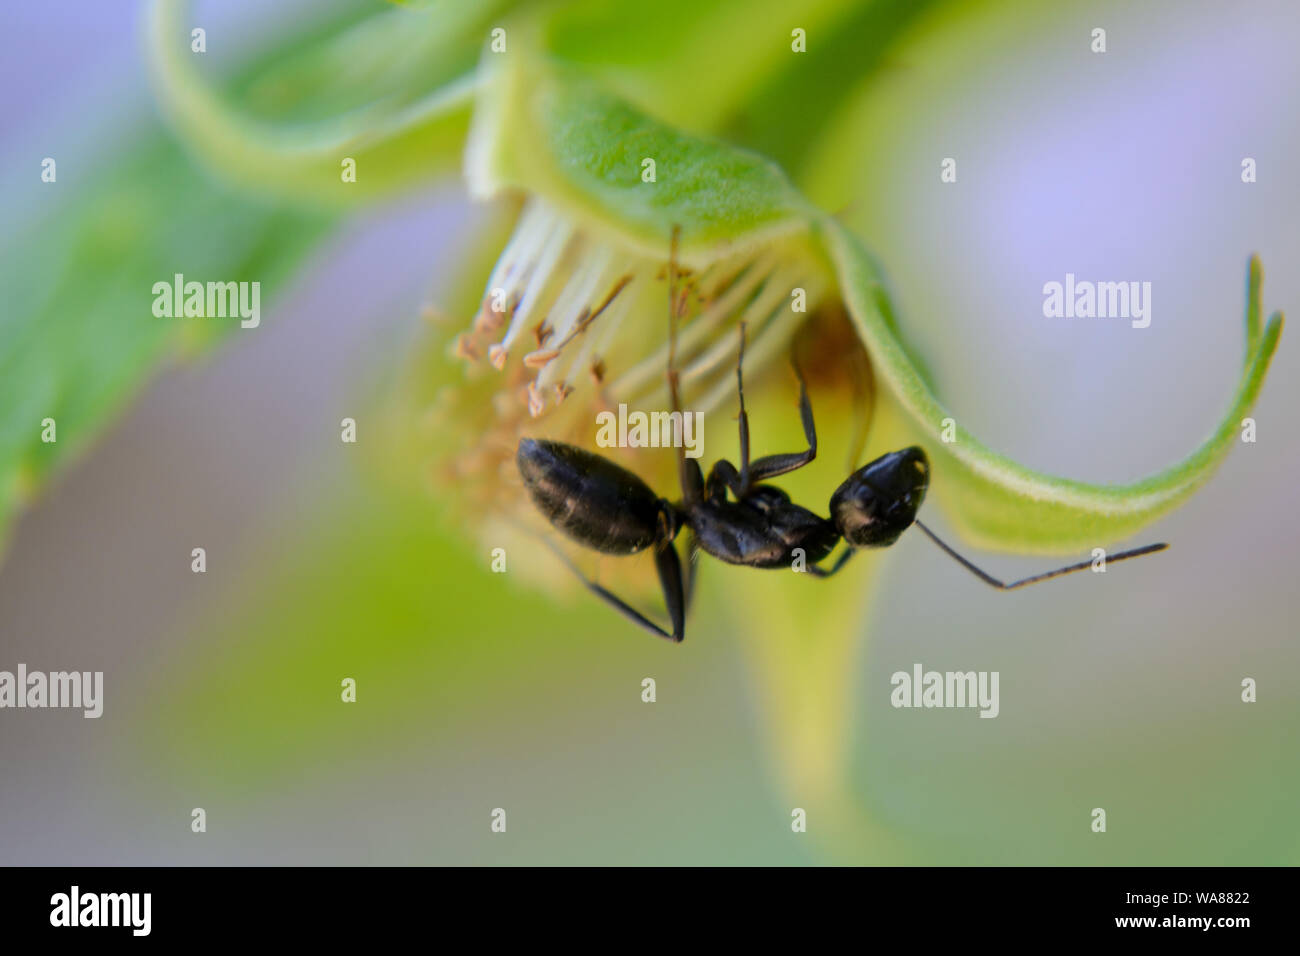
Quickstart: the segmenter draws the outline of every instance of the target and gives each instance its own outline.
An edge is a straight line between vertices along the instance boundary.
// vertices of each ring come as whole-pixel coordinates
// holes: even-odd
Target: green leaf
[[[914,424],[933,463],[934,489],[963,535],[981,546],[1037,553],[1067,551],[1109,543],[1127,537],[1179,505],[1209,479],[1237,439],[1242,418],[1248,414],[1259,393],[1283,325],[1282,313],[1275,313],[1261,330],[1261,272],[1258,258],[1252,257],[1248,269],[1244,360],[1238,388],[1219,424],[1203,444],[1181,461],[1156,474],[1128,484],[1091,484],[1033,471],[987,448],[960,425],[961,416],[944,407],[912,364],[898,338],[892,308],[878,274],[859,242],[834,220],[824,219],[824,231],[838,274],[844,300],[871,355],[880,380]],[[955,442],[941,441],[942,421],[950,416],[957,424]]]

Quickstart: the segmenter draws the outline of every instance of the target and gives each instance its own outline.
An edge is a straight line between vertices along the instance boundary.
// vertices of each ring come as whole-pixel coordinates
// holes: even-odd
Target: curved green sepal
[[[534,192],[579,217],[621,235],[629,245],[649,256],[662,257],[673,226],[682,227],[681,261],[692,265],[807,229],[813,212],[778,166],[757,154],[670,128],[605,91],[577,69],[515,54],[489,57],[466,158],[466,173],[473,193],[484,198],[509,188]]]
[[[834,220],[822,220],[846,304],[875,365],[877,375],[920,431],[920,441],[934,461],[934,486],[954,522],[970,541],[990,548],[1047,553],[1091,547],[1125,538],[1174,508],[1208,480],[1238,437],[1240,424],[1256,400],[1281,332],[1284,317],[1276,312],[1261,329],[1260,292],[1261,273],[1258,258],[1250,259],[1246,316],[1246,349],[1241,380],[1227,411],[1213,433],[1184,460],[1142,480],[1122,485],[1091,484],[1034,472],[989,449],[958,424],[955,441],[947,444],[940,439],[943,418],[960,419],[942,406],[913,366],[893,329],[892,309],[878,274],[857,240]]]

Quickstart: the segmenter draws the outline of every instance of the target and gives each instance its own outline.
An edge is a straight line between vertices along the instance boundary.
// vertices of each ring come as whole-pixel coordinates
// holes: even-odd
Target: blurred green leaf
[[[648,15],[636,17],[633,29],[625,7],[602,0],[581,0],[540,8],[538,37],[524,37],[527,47],[544,50],[569,63],[581,65],[603,86],[673,124],[694,132],[716,131],[749,104],[755,104],[757,93],[776,75],[786,75],[795,62],[809,57],[792,49],[794,29],[803,30],[807,48],[823,52],[841,22],[862,8],[890,7],[900,0],[775,0],[658,0]],[[855,71],[862,58],[850,57],[848,68]],[[790,117],[782,111],[780,121]]]
[[[0,273],[7,308],[0,329],[0,538],[12,514],[55,471],[87,446],[146,382],[162,359],[203,348],[240,326],[237,319],[171,319],[154,317],[152,285],[180,273],[203,280],[259,281],[268,295],[290,277],[302,257],[335,223],[332,215],[286,210],[283,205],[247,200],[215,184],[196,171],[176,143],[161,133],[147,133],[122,159],[107,163],[94,182],[33,231],[39,241],[26,240],[7,250]],[[41,442],[42,419],[56,420],[57,442]]]
[[[351,205],[425,184],[457,168],[467,128],[476,74],[473,66],[487,36],[486,23],[508,4],[438,5],[424,11],[381,6],[359,22],[346,21],[311,44],[277,56],[269,69],[225,91],[203,77],[189,46],[188,4],[182,0],[155,0],[148,25],[148,48],[159,101],[200,161],[216,174],[248,190],[320,205]],[[355,182],[342,180],[343,160],[355,161]]]

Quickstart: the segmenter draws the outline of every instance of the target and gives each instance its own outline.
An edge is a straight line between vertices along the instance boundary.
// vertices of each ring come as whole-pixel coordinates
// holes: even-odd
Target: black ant
[[[1001,590],[1011,590],[1088,568],[1094,562],[1085,561],[1005,584],[960,555],[916,518],[928,488],[930,468],[924,449],[915,446],[883,455],[851,474],[831,496],[829,520],[792,502],[783,490],[763,482],[810,464],[817,454],[817,441],[812,410],[803,379],[796,364],[800,388],[799,408],[808,448],[803,452],[768,455],[750,462],[749,429],[743,390],[744,327],[741,323],[738,373],[740,469],[724,459],[717,461],[705,479],[697,462],[677,449],[682,500],[675,504],[661,497],[632,472],[595,453],[562,442],[525,438],[518,445],[517,465],[534,504],[556,528],[581,545],[607,554],[630,555],[652,547],[672,631],[666,630],[584,575],[556,548],[556,553],[589,589],[634,622],[675,643],[684,640],[684,620],[690,601],[698,549],[728,563],[759,568],[791,567],[800,556],[813,577],[828,578],[842,569],[857,549],[890,547],[913,522],[945,552],[984,582]],[[674,412],[681,412],[675,352],[677,298],[675,291],[677,234],[674,230],[669,268],[670,334],[667,377]],[[688,577],[684,580],[675,540],[682,528],[689,529]],[[1106,557],[1111,563],[1159,551],[1168,545],[1161,542]],[[847,546],[829,568],[819,566],[842,538]]]

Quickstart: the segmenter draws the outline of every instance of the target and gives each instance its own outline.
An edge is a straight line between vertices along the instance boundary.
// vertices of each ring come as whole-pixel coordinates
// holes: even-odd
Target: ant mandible
[[[521,438],[515,460],[533,503],[555,528],[585,547],[611,555],[631,555],[651,547],[671,624],[671,633],[586,576],[556,547],[556,554],[591,591],[634,622],[666,639],[681,643],[693,585],[698,549],[730,564],[762,568],[792,567],[800,552],[811,575],[826,579],[841,570],[858,549],[890,547],[913,522],[951,557],[984,582],[1000,590],[1012,590],[1088,568],[1094,562],[1084,561],[1008,583],[994,578],[950,547],[916,517],[928,489],[930,467],[924,449],[915,446],[883,455],[851,474],[830,497],[830,520],[793,503],[784,491],[764,482],[810,464],[818,452],[814,420],[804,381],[796,365],[800,388],[799,407],[808,448],[803,452],[769,455],[750,461],[749,427],[743,392],[744,327],[741,323],[738,374],[740,469],[724,458],[716,462],[705,479],[697,462],[676,448],[682,499],[675,504],[660,496],[632,472],[599,455],[568,444],[541,439]],[[668,267],[670,327],[667,376],[673,411],[682,412],[675,361],[677,308],[676,282],[678,230],[674,228]],[[1108,556],[1109,563],[1164,550],[1168,544],[1158,543]],[[685,578],[674,540],[683,528],[688,529],[688,574]],[[842,538],[847,546],[829,568],[819,566]]]

